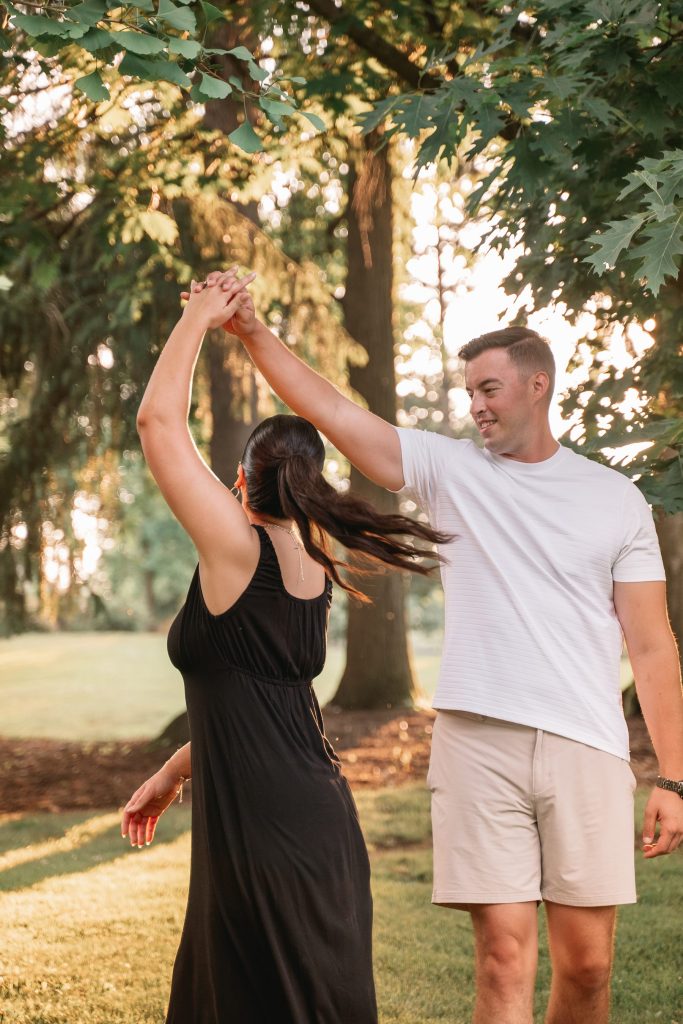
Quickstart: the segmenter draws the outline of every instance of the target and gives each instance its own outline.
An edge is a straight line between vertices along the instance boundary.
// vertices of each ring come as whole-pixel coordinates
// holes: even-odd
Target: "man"
[[[249,297],[231,323],[258,368],[290,409],[311,421],[368,478],[392,491],[410,491],[428,513],[433,527],[454,535],[442,573],[445,596],[445,635],[429,776],[434,840],[434,903],[470,912],[475,936],[477,991],[473,1024],[531,1024],[537,953],[537,904],[545,901],[553,975],[546,1024],[606,1024],[617,905],[635,902],[633,831],[633,777],[618,682],[623,632],[662,775],[645,808],[643,852],[646,859],[674,851],[683,833],[683,707],[677,651],[667,618],[663,569],[651,514],[638,489],[624,476],[572,452],[554,440],[547,419],[556,370],[548,344],[533,331],[513,327],[477,338],[462,348],[471,411],[484,447],[424,431],[397,428],[351,402],[302,362],[256,319]],[[221,286],[218,273],[208,283]]]

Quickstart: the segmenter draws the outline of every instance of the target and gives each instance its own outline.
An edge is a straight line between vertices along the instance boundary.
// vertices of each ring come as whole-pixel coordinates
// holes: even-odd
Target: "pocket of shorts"
[[[481,714],[459,709],[455,709],[447,713],[453,714],[459,717],[478,722],[486,722],[487,716]]]
[[[631,789],[634,793],[637,786],[637,779],[629,763],[626,762],[631,782]]]

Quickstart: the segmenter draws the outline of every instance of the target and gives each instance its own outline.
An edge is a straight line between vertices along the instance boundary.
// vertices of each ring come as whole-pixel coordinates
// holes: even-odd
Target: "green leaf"
[[[303,85],[307,84],[307,79],[299,76],[293,76],[288,80],[294,83]]]
[[[228,96],[232,91],[231,86],[225,81],[219,78],[203,73],[201,74],[201,80],[197,85],[197,91],[201,96],[216,99],[222,99]]]
[[[601,274],[615,265],[620,254],[630,243],[634,235],[643,224],[645,217],[641,213],[619,221],[612,221],[602,232],[591,235],[587,240],[590,244],[597,246],[597,251],[586,257],[584,261],[592,266],[596,273]]]
[[[85,0],[85,2],[78,4],[70,9],[68,13],[70,19],[88,27],[94,27],[105,17],[106,9],[106,3],[102,0]]]
[[[316,114],[304,111],[302,111],[303,116],[310,122],[317,131],[324,132],[326,129],[326,125],[322,118]]]
[[[196,59],[202,51],[202,46],[197,40],[181,39],[173,36],[169,41],[168,49],[170,53],[179,54],[191,60]]]
[[[13,24],[31,36],[39,37],[45,35],[68,37],[69,24],[66,22],[58,22],[48,17],[36,15],[29,15],[17,14],[12,16],[12,20]]]
[[[428,128],[430,123],[431,105],[430,100],[434,98],[423,94],[405,96],[401,107],[401,129],[411,138],[416,138],[424,128]]]
[[[115,45],[117,40],[117,33],[112,33],[106,30],[97,28],[91,28],[81,38],[79,42],[80,46],[91,53],[95,53],[108,47],[113,44]]]
[[[226,51],[240,61],[253,61],[253,55],[245,46],[238,46]]]
[[[185,8],[178,7],[169,0],[159,0],[159,4],[157,13],[159,18],[168,24],[180,31],[185,31],[194,32],[196,29],[196,20],[193,12]]]
[[[192,83],[190,78],[181,68],[177,63],[170,61],[160,61],[158,65],[159,69],[157,77],[160,80],[165,81],[179,86],[185,89],[190,89]]]
[[[247,63],[249,74],[252,80],[261,82],[268,78],[269,72],[259,66],[255,61],[252,60]]]
[[[277,127],[284,128],[285,126],[282,118],[285,116],[292,116],[296,113],[296,109],[290,104],[277,100],[271,100],[266,97],[259,98],[259,104],[269,118]]]
[[[74,83],[74,87],[84,93],[92,102],[100,102],[109,98],[109,91],[102,81],[99,71],[95,71],[88,75],[77,79]]]
[[[204,13],[205,19],[207,25],[213,21],[225,18],[225,13],[217,8],[206,0],[201,0],[201,6]]]
[[[121,31],[115,34],[115,41],[128,51],[137,54],[148,55],[160,53],[165,49],[164,41],[156,37],[141,32]]]
[[[362,127],[362,131],[364,135],[375,129],[386,120],[400,101],[402,97],[396,96],[381,101],[374,106],[372,110],[362,113],[358,119]]]
[[[665,280],[670,277],[678,277],[678,264],[683,253],[683,210],[675,218],[655,224],[649,224],[643,233],[650,239],[645,243],[637,246],[632,255],[640,260],[639,274],[646,278],[650,290],[656,296]]]
[[[475,116],[471,118],[470,125],[480,133],[480,140],[473,148],[478,152],[493,138],[498,134],[503,127],[505,122],[498,110],[491,104],[482,104]]]
[[[249,123],[245,121],[235,130],[229,134],[230,141],[245,152],[251,154],[263,150],[263,146],[261,141]]]
[[[66,21],[64,23],[66,33],[70,39],[79,40],[87,34],[90,29],[89,25],[85,23],[74,23]]]
[[[142,58],[127,52],[119,67],[120,73],[145,81],[167,81],[185,88],[189,89],[192,83],[188,76],[174,62],[168,61]]]
[[[583,100],[583,107],[589,114],[602,124],[606,126],[611,126],[615,122],[617,114],[614,108],[605,100],[599,97],[588,97]]]
[[[643,424],[630,425],[622,421],[609,429],[603,434],[592,438],[580,447],[582,451],[591,452],[599,451],[605,448],[616,448],[648,441],[658,443],[660,447],[667,447],[679,442],[683,437],[683,422],[679,419],[668,419],[655,419]]]

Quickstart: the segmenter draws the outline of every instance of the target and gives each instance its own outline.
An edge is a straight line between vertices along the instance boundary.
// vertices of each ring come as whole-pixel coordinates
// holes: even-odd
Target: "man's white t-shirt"
[[[399,493],[413,496],[436,529],[456,535],[454,540],[440,549],[449,562],[441,567],[445,606],[443,654],[434,708],[469,711],[557,733],[628,760],[628,734],[622,708],[619,665],[624,640],[613,602],[613,583],[664,580],[665,574],[650,508],[636,486],[620,473],[596,463],[562,446],[548,460],[527,464],[480,449],[472,440],[457,440],[424,430],[396,428],[400,439],[405,485]]]

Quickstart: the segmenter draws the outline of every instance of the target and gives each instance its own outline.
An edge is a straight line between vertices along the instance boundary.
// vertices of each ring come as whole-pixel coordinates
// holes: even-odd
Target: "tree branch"
[[[440,79],[428,73],[425,73],[404,54],[367,26],[358,18],[345,12],[344,8],[335,6],[334,0],[306,0],[307,6],[333,25],[343,22],[342,31],[387,69],[394,72],[401,80],[415,90],[437,90],[442,83]]]

